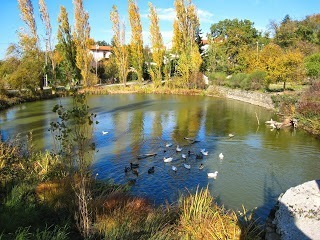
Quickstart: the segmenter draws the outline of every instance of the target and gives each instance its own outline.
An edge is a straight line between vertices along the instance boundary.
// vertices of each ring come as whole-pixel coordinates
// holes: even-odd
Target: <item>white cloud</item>
[[[160,20],[164,20],[173,21],[175,19],[176,15],[175,9],[173,8],[159,8],[158,10],[157,8],[157,13]]]
[[[160,20],[174,21],[172,20],[174,20],[176,16],[175,9],[173,8],[158,8],[156,9],[157,13],[157,14]],[[148,18],[148,14],[150,13],[145,13],[140,15],[142,16],[140,17],[144,18]]]
[[[213,18],[214,14],[208,11],[200,9],[198,9],[197,12],[198,12],[198,16],[200,21],[200,23],[211,23],[213,22]]]

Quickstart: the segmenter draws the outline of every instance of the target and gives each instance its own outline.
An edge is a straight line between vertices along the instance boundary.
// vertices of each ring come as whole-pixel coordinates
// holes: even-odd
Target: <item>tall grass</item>
[[[68,228],[67,226],[62,227],[56,226],[49,226],[42,230],[36,230],[36,232],[34,232],[30,231],[30,227],[21,228],[21,227],[17,229],[14,233],[8,234],[1,234],[0,236],[0,240],[13,240],[11,239],[20,240],[65,240],[69,239]]]
[[[189,239],[257,239],[260,235],[260,231],[257,225],[253,220],[251,215],[245,212],[240,215],[235,212],[230,210],[226,210],[223,206],[219,206],[214,202],[214,198],[210,194],[208,188],[204,189],[199,189],[193,194],[184,197],[182,196],[177,205],[169,205],[158,207],[154,207],[144,199],[134,197],[118,192],[108,195],[103,202],[103,207],[96,217],[95,228],[99,235],[105,239]]]
[[[208,188],[205,189],[197,190],[195,194],[191,194],[182,200],[182,212],[180,218],[180,222],[178,228],[183,239],[239,239],[241,234],[241,229],[238,225],[238,221],[236,214],[232,211],[227,211],[213,202],[213,198],[210,194]]]

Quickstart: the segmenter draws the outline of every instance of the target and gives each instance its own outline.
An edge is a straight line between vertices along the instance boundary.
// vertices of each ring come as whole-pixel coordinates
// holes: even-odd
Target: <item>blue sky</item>
[[[286,14],[290,15],[292,19],[301,20],[308,15],[320,13],[320,0],[192,0],[197,7],[202,31],[204,34],[208,33],[211,25],[225,19],[234,19],[234,18],[251,20],[256,28],[263,31],[267,30],[271,19],[280,22]],[[126,22],[126,40],[130,41],[130,28],[129,21],[127,17],[127,0],[84,0],[84,5],[86,10],[89,14],[89,21],[91,28],[91,37],[97,40],[103,40],[110,42],[112,36],[111,23],[109,16],[113,4],[119,9],[120,18]],[[10,43],[15,43],[18,41],[17,34],[17,30],[24,25],[20,18],[20,14],[18,8],[18,4],[16,0],[1,0],[1,5],[0,14],[1,18],[0,25],[0,59],[4,58],[6,49]],[[151,2],[157,9],[160,20],[160,27],[165,43],[170,42],[172,34],[172,24],[174,17],[174,11],[173,0],[137,0],[140,11],[144,37],[144,45],[148,44],[149,40],[148,36],[149,22],[147,15],[148,13],[148,2]],[[69,19],[72,24],[74,18],[72,0],[46,0],[53,28],[54,39],[55,38],[57,29],[57,19],[61,5],[65,6],[69,14]],[[40,38],[42,38],[44,26],[42,24],[39,17],[38,0],[32,0]]]

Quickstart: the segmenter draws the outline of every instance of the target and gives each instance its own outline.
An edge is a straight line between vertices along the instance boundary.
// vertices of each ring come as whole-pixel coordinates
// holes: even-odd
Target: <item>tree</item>
[[[75,23],[74,30],[73,34],[76,48],[76,62],[77,66],[80,70],[82,78],[83,84],[85,86],[90,86],[95,83],[90,78],[90,70],[93,57],[92,56],[89,51],[90,43],[91,43],[90,34],[89,16],[87,12],[84,11],[83,2],[82,0],[73,0],[74,8]]]
[[[319,78],[320,76],[320,53],[315,53],[305,58],[304,63],[304,65],[306,69],[306,75],[314,80]]]
[[[302,79],[304,74],[303,65],[303,54],[298,50],[288,50],[282,56],[278,58],[276,62],[278,70],[279,75],[278,79],[283,82],[283,91],[287,90],[286,89],[286,82],[298,82]]]
[[[143,77],[143,66],[144,62],[143,53],[143,46],[142,29],[139,10],[138,6],[135,0],[128,0],[128,8],[129,18],[131,29],[131,34],[130,49],[132,65],[134,69],[135,69],[138,76],[138,81],[142,83]]]
[[[10,81],[14,82],[15,87],[20,88],[27,88],[35,92],[37,86],[43,87],[43,81],[41,77],[43,73],[43,56],[40,52],[39,43],[39,39],[37,33],[37,29],[35,20],[34,15],[34,9],[31,0],[18,0],[19,8],[21,14],[21,18],[27,26],[27,28],[20,29],[18,33],[19,37],[19,41],[18,45],[12,45],[12,53],[14,53],[16,57],[20,59],[20,64],[14,72],[10,77]]]
[[[155,66],[150,65],[151,76],[153,76],[153,80],[156,87],[160,86],[162,78],[162,68],[165,50],[164,48],[163,41],[159,26],[159,20],[155,7],[149,1],[149,7],[150,15],[149,13],[150,25],[150,33],[151,45],[152,45],[151,49],[153,62],[155,63]]]
[[[175,0],[174,4],[175,6],[177,20],[174,23],[173,48],[179,56],[179,59],[177,65],[178,74],[180,74],[181,78],[181,82],[176,83],[178,86],[191,87],[193,81],[195,81],[202,61],[196,42],[196,37],[197,29],[199,29],[199,21],[196,10],[195,5],[192,4],[191,0],[187,1],[187,5],[184,0]]]
[[[283,82],[283,90],[287,89],[286,88],[286,82],[291,81],[298,82],[303,76],[304,72],[302,67],[303,59],[303,54],[298,50],[288,50],[284,51],[280,46],[272,43],[271,43],[262,49],[257,66],[258,69],[267,72],[267,81],[266,86],[273,82]]]
[[[113,25],[112,27],[113,31],[113,39],[112,43],[113,43],[112,49],[115,61],[116,61],[117,68],[120,82],[126,85],[126,81],[128,73],[128,49],[126,45],[125,44],[125,27],[123,23],[121,28],[118,11],[116,6],[114,4],[110,13],[110,19]]]
[[[243,70],[245,68],[245,64],[239,54],[243,49],[249,46],[254,47],[258,41],[261,36],[255,28],[250,20],[242,20],[234,19],[232,20],[228,19],[224,20],[212,25],[210,29],[211,30],[210,37],[213,39],[210,42],[210,48],[221,48],[224,52],[224,54],[218,54],[227,58],[219,61],[223,63],[227,62],[227,70],[228,74],[239,71]],[[217,46],[211,46],[215,44]]]
[[[51,63],[51,74],[53,77],[53,82],[56,83],[56,71],[55,73],[56,63],[52,46],[52,29],[49,15],[46,4],[44,0],[39,0],[39,2],[40,16],[42,21],[45,26],[46,31],[45,46],[45,70],[47,71],[48,66],[48,56]],[[45,77],[47,82],[47,73],[47,72],[46,73],[45,71],[46,76]]]
[[[76,49],[72,34],[70,24],[69,26],[68,14],[65,7],[61,5],[60,12],[58,18],[58,23],[59,23],[57,36],[58,42],[56,47],[55,58],[60,61],[59,67],[62,76],[60,77],[63,79],[62,84],[68,84],[75,85],[79,81],[81,76],[80,71],[76,64]]]

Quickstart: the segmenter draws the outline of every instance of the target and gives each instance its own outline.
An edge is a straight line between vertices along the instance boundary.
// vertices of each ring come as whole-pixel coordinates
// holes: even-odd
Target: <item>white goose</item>
[[[165,158],[165,156],[163,159],[165,163],[171,162],[173,159],[172,157]]]
[[[106,131],[102,131],[103,136],[104,135],[108,134],[108,132]]]
[[[182,150],[183,149],[178,146],[180,145],[177,145],[176,150],[177,152],[181,152]]]
[[[191,165],[187,164],[184,163],[184,166],[186,169],[190,169],[191,167]]]
[[[172,170],[176,172],[177,171],[177,167],[176,166],[172,166]]]
[[[211,178],[216,179],[218,174],[218,171],[213,172],[215,173],[207,173],[208,178]]]
[[[219,155],[220,160],[221,160],[225,157],[224,156],[221,152]]]
[[[186,154],[182,154],[182,158],[185,159],[186,159],[187,155],[186,157]]]
[[[172,143],[166,143],[165,147],[166,146],[167,147],[171,147],[172,145]]]

